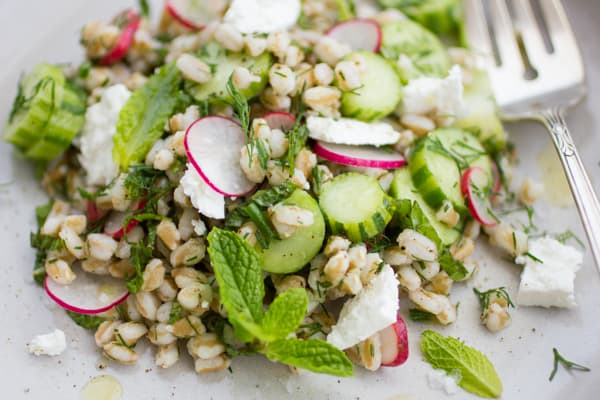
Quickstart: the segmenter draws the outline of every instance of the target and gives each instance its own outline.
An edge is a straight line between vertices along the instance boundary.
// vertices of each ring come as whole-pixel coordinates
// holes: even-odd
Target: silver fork
[[[560,0],[539,0],[532,5],[532,0],[465,0],[466,25],[467,37],[472,48],[485,57],[495,96],[498,102],[503,118],[510,120],[523,119],[534,119],[540,121],[548,128],[566,173],[597,267],[600,272],[600,205],[571,137],[564,118],[565,111],[583,98],[586,92],[583,62],[573,33]]]

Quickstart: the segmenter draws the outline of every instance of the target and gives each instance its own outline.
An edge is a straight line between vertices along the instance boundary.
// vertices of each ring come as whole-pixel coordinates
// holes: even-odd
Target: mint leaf
[[[67,310],[66,311],[67,315],[78,325],[86,329],[92,330],[96,330],[106,319],[98,316],[90,315],[80,314]]]
[[[295,288],[284,292],[277,296],[270,306],[264,316],[262,326],[263,330],[272,340],[284,338],[295,331],[301,324],[307,312],[308,301],[308,297],[305,290],[301,288]]]
[[[271,360],[277,361],[300,368],[306,369],[318,373],[326,373],[344,377],[353,375],[353,365],[344,352],[336,348],[325,341],[313,339],[304,340],[292,339],[281,339],[268,344],[260,351]]]
[[[148,80],[143,86],[132,94],[121,111],[116,128],[116,133],[114,137],[113,159],[123,170],[131,165],[140,162],[154,143],[163,135],[163,127],[180,102],[179,87],[181,83],[181,78],[178,70],[173,63],[162,67],[153,75]]]
[[[464,265],[460,262],[454,259],[449,251],[445,251],[439,258],[440,267],[445,271],[452,280],[457,281],[464,279],[468,275],[468,271]]]
[[[427,362],[428,362],[436,369],[441,369],[449,373],[456,371],[460,372],[461,379],[458,383],[462,388],[481,397],[488,398],[496,398],[500,396],[502,392],[502,383],[492,364],[486,356],[477,350],[464,344],[463,342],[450,336],[446,337],[432,330],[427,330],[422,333],[421,349]]]
[[[209,246],[208,250],[219,287],[220,298],[229,314],[230,318],[240,323],[245,329],[244,322],[250,322],[260,324],[262,317],[262,311],[264,292],[264,283],[262,277],[262,271],[259,264],[259,257],[256,251],[243,239],[233,232],[215,228],[208,235]]]
[[[424,235],[434,242],[438,248],[442,248],[442,242],[437,232],[433,227],[418,203],[409,199],[402,199],[395,202],[396,213],[395,214],[402,229],[412,229]]]

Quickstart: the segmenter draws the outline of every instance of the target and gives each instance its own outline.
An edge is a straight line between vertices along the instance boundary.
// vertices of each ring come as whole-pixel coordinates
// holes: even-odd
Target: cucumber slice
[[[446,200],[451,202],[456,211],[464,215],[468,212],[461,192],[460,181],[463,171],[472,166],[480,166],[491,178],[491,163],[488,155],[476,137],[464,130],[454,128],[436,129],[419,143],[410,155],[409,166],[413,182],[425,200],[434,210],[438,210]]]
[[[506,134],[499,116],[497,107],[487,73],[483,70],[473,70],[473,81],[465,86],[463,98],[465,107],[462,115],[454,121],[453,126],[467,130],[475,135],[482,143],[488,151],[493,152],[500,150],[506,146],[507,139]]]
[[[454,228],[449,227],[438,220],[435,215],[435,211],[431,208],[415,188],[408,168],[402,168],[394,171],[394,177],[390,191],[390,195],[398,200],[406,199],[417,202],[427,219],[438,235],[443,245],[447,246],[452,244],[459,240],[461,234],[459,230]]]
[[[396,8],[413,20],[419,23],[435,33],[445,35],[457,33],[462,23],[462,7],[461,0],[423,0],[419,1],[409,0],[379,0],[380,4],[384,7],[389,8]]]
[[[261,258],[263,270],[273,273],[284,274],[292,273],[298,271],[311,261],[310,260],[318,254],[322,246],[325,235],[325,223],[322,214],[316,201],[306,192],[302,190],[295,190],[288,199],[284,200],[282,204],[299,206],[312,212],[314,217],[314,223],[310,226],[297,229],[291,237],[283,240],[274,240],[266,250],[257,245],[257,250]]]
[[[12,110],[5,128],[5,140],[24,150],[28,149],[40,139],[45,125],[48,121],[55,107],[61,103],[64,90],[65,78],[61,68],[48,64],[41,63],[35,66],[31,72],[22,79],[19,85],[18,93],[13,103]]]
[[[381,233],[390,221],[392,216],[388,210],[389,204],[388,198],[377,181],[371,177],[356,173],[345,173],[337,176],[323,186],[319,198],[319,204],[332,233],[344,234],[354,242],[362,242]]]
[[[354,118],[365,121],[371,121],[382,118],[394,111],[401,99],[401,90],[402,86],[395,67],[387,60],[381,56],[369,51],[356,51],[346,56],[345,59],[350,59],[355,53],[360,55],[364,58],[366,72],[362,77],[362,86],[356,90],[343,92],[341,99],[341,112],[343,116]]]
[[[407,56],[412,62],[414,68],[410,69],[400,68],[400,73],[403,83],[420,76],[441,77],[445,77],[451,66],[450,60],[446,50],[440,40],[431,32],[415,22],[408,20],[403,20],[383,25],[382,28],[383,39],[382,43],[381,54],[395,63],[401,54]]]
[[[213,103],[225,102],[226,103],[232,101],[226,89],[227,82],[236,67],[241,66],[248,68],[252,74],[259,76],[261,80],[250,84],[248,88],[239,91],[248,99],[256,96],[263,90],[267,83],[269,70],[273,62],[271,54],[266,52],[257,57],[253,57],[239,53],[230,53],[216,43],[209,43],[199,52],[198,57],[213,69],[213,75],[211,80],[204,84],[200,84],[190,81],[185,81],[185,89],[196,101],[203,101],[207,100]]]
[[[43,134],[34,145],[27,150],[25,156],[30,159],[45,161],[49,161],[55,158],[70,146],[73,140],[82,127],[85,121],[85,110],[86,108],[85,99],[81,97],[79,92],[66,87],[61,105],[52,114],[49,120],[44,127]]]

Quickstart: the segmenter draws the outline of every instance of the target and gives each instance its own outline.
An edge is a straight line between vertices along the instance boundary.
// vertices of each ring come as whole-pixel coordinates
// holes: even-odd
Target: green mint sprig
[[[341,376],[350,376],[354,373],[352,364],[344,352],[321,340],[299,340],[286,337],[299,328],[306,313],[309,298],[303,289],[292,289],[277,296],[267,311],[263,313],[264,284],[258,254],[246,241],[233,232],[215,228],[208,235],[209,246],[208,250],[219,287],[220,298],[228,313],[228,318],[234,328],[235,335],[242,341],[256,343],[257,350],[269,358],[286,364],[320,373],[326,373]]]

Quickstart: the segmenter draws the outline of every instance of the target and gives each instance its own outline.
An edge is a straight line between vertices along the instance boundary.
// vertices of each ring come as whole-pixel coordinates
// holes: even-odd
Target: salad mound
[[[87,59],[74,68],[39,64],[23,77],[5,131],[5,139],[43,171],[41,182],[52,201],[36,210],[39,228],[30,241],[37,252],[34,277],[78,324],[93,331],[96,344],[107,358],[126,365],[137,362],[136,343],[146,337],[156,348],[156,364],[166,369],[179,361],[178,343],[184,342],[199,374],[223,370],[240,354],[257,353],[293,367],[342,376],[353,375],[353,364],[371,370],[402,365],[408,358],[408,331],[421,320],[448,326],[460,317],[451,293],[454,286],[472,278],[478,267],[472,253],[481,230],[511,257],[528,257],[528,232],[501,220],[496,210],[517,201],[507,189],[511,156],[486,75],[460,38],[460,0],[409,2],[383,0],[378,4],[345,1],[285,0],[271,14],[268,1],[210,1],[168,0],[157,28],[147,16],[127,9],[109,22],[89,21],[80,32]],[[461,387],[487,397],[500,395],[502,385],[486,356],[458,341],[430,332],[422,348],[435,367],[439,352],[466,348],[464,357],[483,358],[484,375],[470,369]],[[509,326],[511,301],[504,287],[480,292],[483,325],[493,332]],[[537,195],[531,184],[520,199],[529,205]],[[412,308],[399,310],[400,297],[408,297]],[[454,360],[453,369],[469,364]]]

